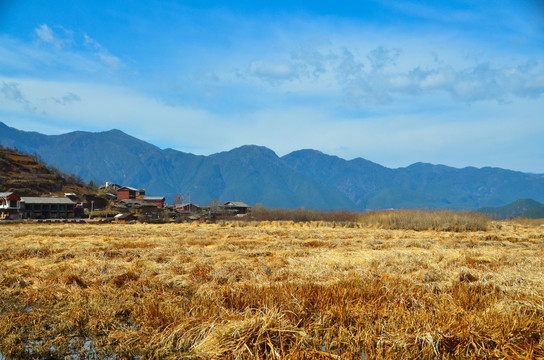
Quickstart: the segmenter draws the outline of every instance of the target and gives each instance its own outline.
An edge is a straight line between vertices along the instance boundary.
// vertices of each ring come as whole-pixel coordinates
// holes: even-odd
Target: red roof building
[[[0,219],[6,219],[4,218],[13,219],[19,219],[20,202],[21,198],[16,194],[12,192],[0,192]]]
[[[158,208],[163,208],[165,204],[165,198],[163,197],[147,197],[147,196],[143,198],[143,201],[152,203],[156,204]]]
[[[145,190],[141,189],[136,189],[131,187],[123,186],[117,190],[117,200],[143,200],[145,197]]]

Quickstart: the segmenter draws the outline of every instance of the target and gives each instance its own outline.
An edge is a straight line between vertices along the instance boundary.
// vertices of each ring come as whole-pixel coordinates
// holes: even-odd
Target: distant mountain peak
[[[247,158],[252,157],[261,157],[274,159],[278,158],[277,154],[272,150],[264,146],[254,145],[245,145],[238,147],[228,151],[219,154],[235,154],[240,155]]]
[[[106,131],[100,133],[108,134],[125,135],[129,135],[127,134],[121,130],[117,129],[114,129],[116,128]]]

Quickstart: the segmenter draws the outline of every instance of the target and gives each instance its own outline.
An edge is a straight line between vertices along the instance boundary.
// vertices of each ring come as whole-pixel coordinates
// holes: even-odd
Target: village
[[[0,220],[46,221],[87,222],[122,222],[126,223],[145,222],[157,222],[214,221],[219,218],[239,218],[247,216],[252,208],[248,205],[239,201],[230,201],[223,203],[214,200],[208,206],[202,206],[189,202],[184,202],[182,196],[177,196],[173,204],[167,204],[164,196],[146,196],[146,190],[107,182],[105,185],[100,186],[95,194],[88,194],[64,193],[64,196],[42,196],[36,197],[22,196],[14,192],[0,192]]]

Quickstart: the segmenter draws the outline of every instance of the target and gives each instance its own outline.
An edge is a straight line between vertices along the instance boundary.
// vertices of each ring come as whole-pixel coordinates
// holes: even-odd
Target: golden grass
[[[396,211],[387,211],[366,213],[359,218],[359,222],[366,224],[378,226],[385,229],[422,230],[450,231],[459,232],[487,230],[490,219],[486,216],[482,214],[471,212],[460,212],[448,210],[433,211],[413,210],[400,210]]]
[[[512,222],[490,223],[488,230],[470,232],[394,230],[366,226],[360,223],[224,222],[217,224],[167,224],[163,225],[14,224],[0,226],[0,356],[11,358],[110,358],[297,359],[385,359],[544,358],[544,224]]]

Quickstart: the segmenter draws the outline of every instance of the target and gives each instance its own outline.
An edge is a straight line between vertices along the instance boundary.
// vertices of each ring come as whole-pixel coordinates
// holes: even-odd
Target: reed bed
[[[415,230],[419,231],[424,230],[451,231],[458,232],[487,230],[490,220],[488,216],[476,212],[443,210],[403,210],[360,212],[353,212],[341,210],[334,210],[326,211],[302,208],[296,209],[271,209],[260,206],[256,206],[249,217],[258,221],[283,221],[333,223],[368,226],[373,226],[388,229]]]
[[[485,215],[468,211],[462,212],[447,210],[434,211],[422,210],[399,210],[397,211],[387,211],[366,213],[359,218],[359,222],[368,225],[374,225],[385,229],[424,230],[449,231],[459,232],[474,231],[484,231],[488,229],[490,219]]]
[[[105,224],[16,224],[0,226],[0,356],[9,359],[29,358],[250,359],[384,359],[544,358],[544,225],[537,223],[489,222],[486,231],[394,230],[359,223],[271,221],[246,223],[226,221],[218,224]]]

